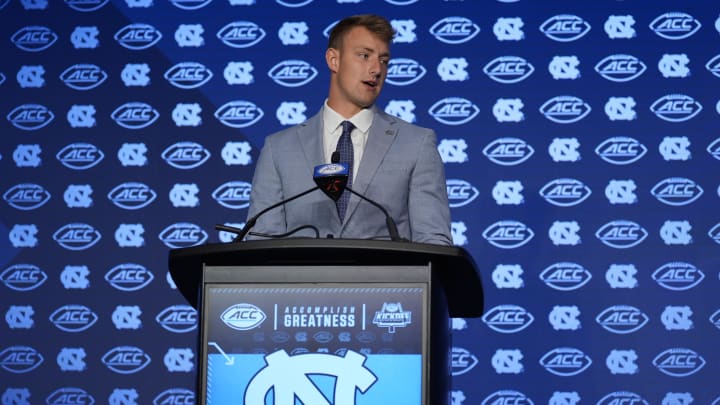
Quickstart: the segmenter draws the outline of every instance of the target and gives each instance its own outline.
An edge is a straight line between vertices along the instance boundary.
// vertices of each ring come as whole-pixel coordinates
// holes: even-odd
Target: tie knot
[[[349,134],[354,128],[355,127],[353,123],[350,121],[349,121],[346,120],[341,123],[342,127],[343,133],[347,133]]]

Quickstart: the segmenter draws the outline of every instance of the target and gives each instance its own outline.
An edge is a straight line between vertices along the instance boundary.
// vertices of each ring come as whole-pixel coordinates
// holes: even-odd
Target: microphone
[[[339,163],[340,158],[339,151],[334,151],[331,157],[332,164],[317,166],[315,172],[314,179],[319,188],[328,196],[335,201],[341,196],[344,190],[346,190],[371,204],[381,210],[385,216],[387,228],[391,241],[404,241],[399,235],[397,227],[394,221],[387,210],[383,206],[349,187],[347,185],[349,174],[349,167],[344,163]]]

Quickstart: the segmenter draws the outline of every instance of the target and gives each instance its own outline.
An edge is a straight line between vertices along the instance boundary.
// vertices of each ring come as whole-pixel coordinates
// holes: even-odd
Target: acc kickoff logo
[[[145,128],[153,124],[158,119],[159,115],[158,111],[154,109],[151,105],[141,102],[128,102],[119,107],[111,113],[111,118],[119,125],[128,129],[140,129]]]
[[[175,168],[188,170],[198,167],[207,161],[211,155],[209,151],[201,145],[195,142],[178,142],[166,148],[162,153],[161,156],[166,163]]]
[[[305,61],[299,60],[285,60],[275,65],[269,70],[268,75],[275,83],[285,87],[300,87],[310,82],[316,77],[318,73],[317,69]]]
[[[53,235],[53,239],[61,246],[66,249],[76,251],[85,250],[95,245],[101,238],[100,232],[90,225],[82,223],[71,223],[65,225],[56,231]]]
[[[39,185],[31,183],[22,183],[12,187],[4,193],[3,198],[10,206],[20,210],[33,210],[42,206],[49,201],[51,196],[49,192]]]
[[[591,195],[591,191],[588,186],[576,179],[566,178],[560,178],[548,182],[539,192],[542,197],[548,202],[556,206],[565,207],[575,206],[583,202]]]
[[[207,233],[196,224],[179,222],[166,227],[159,235],[160,240],[167,246],[171,248],[180,248],[194,246],[204,243],[208,237]]]
[[[628,82],[634,80],[645,72],[647,67],[642,61],[632,55],[620,54],[614,54],[616,55],[611,55],[598,62],[595,66],[594,70],[605,79],[616,82]]]
[[[142,23],[136,23],[134,24],[130,24],[122,28],[115,33],[114,38],[121,46],[131,50],[141,50],[149,48],[158,43],[162,37],[161,32],[151,25]]]
[[[137,210],[145,207],[155,200],[157,193],[144,183],[134,182],[127,182],[114,187],[108,194],[108,199],[115,205],[121,208],[129,210]]]
[[[38,104],[23,104],[12,110],[7,116],[7,120],[15,127],[23,130],[32,131],[42,128],[49,124],[54,118],[54,114],[45,106]]]
[[[542,271],[539,276],[542,281],[551,288],[560,291],[570,291],[579,289],[590,281],[592,274],[585,268],[577,263],[567,262],[559,262],[549,266]]]
[[[548,100],[540,107],[540,111],[547,119],[560,124],[567,124],[579,121],[589,114],[592,108],[580,98],[573,96],[557,96]]]
[[[554,16],[546,20],[540,27],[540,31],[550,39],[561,42],[572,42],[582,37],[588,33],[591,28],[590,24],[578,16],[566,14]]]
[[[705,274],[695,266],[689,263],[683,262],[671,262],[665,264],[654,271],[651,277],[663,288],[674,291],[683,291],[691,289],[699,284],[705,278]]]
[[[217,32],[217,37],[225,44],[234,48],[248,48],[260,42],[266,35],[265,31],[255,23],[247,21],[238,21],[227,24]]]
[[[403,328],[412,323],[412,311],[404,311],[401,302],[385,302],[382,306],[381,310],[375,312],[372,322],[375,325],[380,328],[387,328],[389,333],[391,334],[396,332],[396,328],[400,327]]]
[[[533,65],[523,58],[516,56],[502,56],[496,58],[488,63],[483,67],[483,71],[488,77],[497,82],[507,84],[521,82],[531,75],[534,71]]]
[[[515,333],[521,331],[529,326],[533,322],[534,318],[531,313],[519,306],[515,305],[499,305],[489,310],[483,315],[482,320],[492,329],[501,333]]]
[[[630,137],[610,137],[595,148],[595,153],[605,161],[615,165],[626,165],[636,162],[646,154],[647,148],[641,143],[635,139]]]
[[[691,97],[683,94],[674,94],[661,97],[651,105],[650,109],[657,117],[669,122],[682,122],[687,121],[695,117],[702,109],[702,105]]]
[[[682,206],[690,204],[697,200],[703,194],[703,190],[701,186],[690,179],[678,177],[672,177],[660,181],[651,189],[651,194],[660,201],[665,204],[673,206]]]
[[[503,249],[513,249],[524,245],[530,241],[534,235],[533,231],[521,222],[510,220],[505,220],[496,222],[485,229],[482,235],[489,243],[496,247]]]
[[[625,220],[616,220],[608,223],[601,227],[596,233],[596,237],[603,243],[608,246],[619,249],[624,249],[633,247],[641,243],[648,235],[647,231],[638,224],[634,222]]]
[[[150,284],[154,277],[152,273],[143,266],[135,263],[123,263],[114,267],[107,272],[104,277],[107,282],[113,287],[119,290],[128,292],[140,290]]]
[[[575,348],[569,348],[566,347],[554,349],[546,353],[540,360],[540,364],[549,372],[562,377],[573,376],[579,374],[588,368],[592,363],[591,359],[583,352]]]
[[[253,329],[259,326],[267,317],[261,309],[254,305],[246,303],[240,303],[232,306],[223,311],[220,318],[227,326],[233,329],[243,331]]]
[[[480,32],[480,27],[468,18],[454,16],[456,17],[447,17],[434,23],[430,29],[430,33],[437,39],[442,42],[449,44],[458,44],[468,42]]]
[[[130,346],[118,346],[105,353],[101,360],[104,365],[114,372],[121,374],[133,374],[145,368],[151,361],[151,357],[138,347]]]
[[[176,87],[183,89],[192,89],[201,87],[213,77],[212,71],[204,65],[198,62],[180,62],[173,66],[164,73],[164,78],[171,84]]]
[[[242,100],[237,100],[226,103],[215,111],[214,116],[222,123],[227,126],[235,128],[244,128],[252,125],[259,121],[263,117],[264,113],[258,106],[251,102]]]
[[[0,281],[7,287],[16,291],[30,291],[35,289],[42,285],[48,278],[47,274],[38,267],[31,264],[15,264],[4,270],[0,275]]]
[[[435,119],[444,124],[453,126],[465,124],[473,119],[479,113],[480,109],[470,101],[466,99],[458,97],[448,97],[437,102],[430,107],[429,114]]]
[[[77,64],[67,68],[66,70],[61,73],[60,78],[67,86],[74,89],[83,91],[92,89],[97,87],[105,81],[108,76],[106,72],[96,65],[92,64]]]
[[[691,36],[699,30],[702,26],[700,22],[689,14],[678,12],[670,12],[659,16],[650,23],[650,28],[658,35],[666,39],[673,40],[679,40],[687,38]]]
[[[394,58],[389,61],[386,82],[393,85],[404,86],[412,84],[420,80],[426,73],[426,69],[415,60],[404,58]]]
[[[48,48],[54,44],[58,38],[57,34],[48,28],[43,26],[26,26],[13,34],[11,40],[18,48],[30,52],[39,52]]]

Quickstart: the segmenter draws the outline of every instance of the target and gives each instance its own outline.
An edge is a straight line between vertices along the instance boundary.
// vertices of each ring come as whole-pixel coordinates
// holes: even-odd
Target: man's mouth
[[[378,83],[379,82],[375,81],[369,80],[371,81],[363,81],[364,84],[373,88],[377,87]]]

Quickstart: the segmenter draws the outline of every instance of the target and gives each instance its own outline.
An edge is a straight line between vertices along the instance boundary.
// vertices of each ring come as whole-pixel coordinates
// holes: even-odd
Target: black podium
[[[480,317],[483,310],[482,284],[473,260],[463,248],[403,242],[337,239],[284,239],[226,244],[211,244],[171,250],[169,258],[170,273],[182,295],[198,310],[200,322],[200,344],[198,352],[198,404],[294,405],[449,404],[450,378],[449,356],[450,338],[449,317]]]

